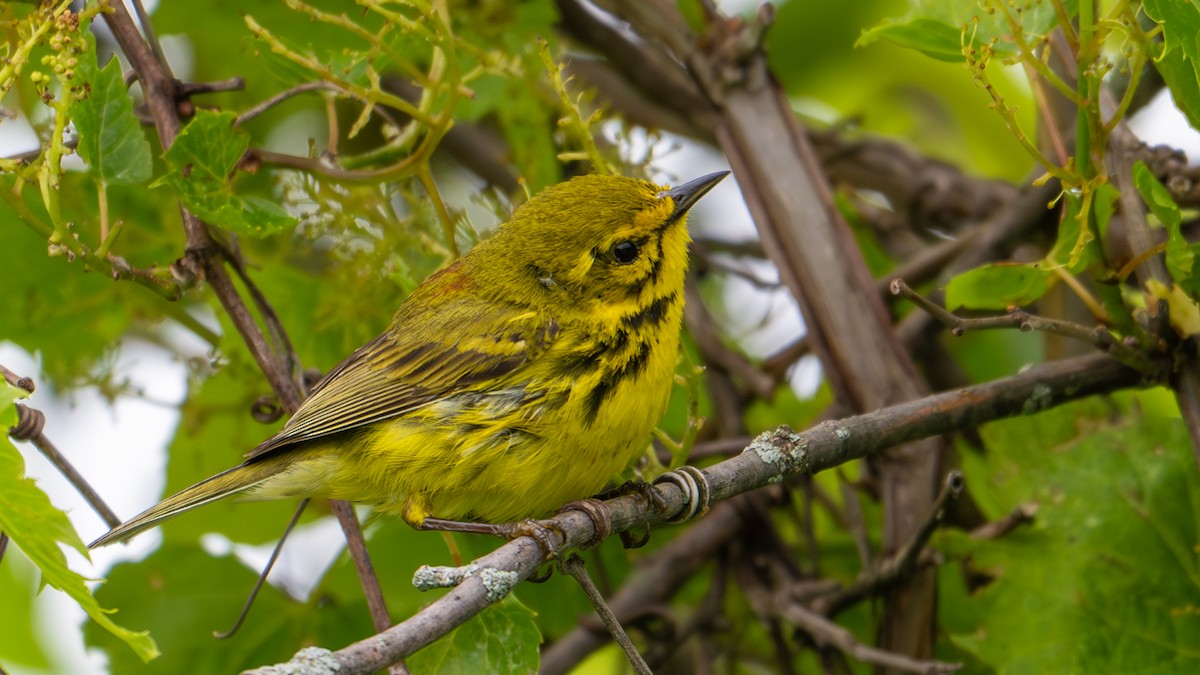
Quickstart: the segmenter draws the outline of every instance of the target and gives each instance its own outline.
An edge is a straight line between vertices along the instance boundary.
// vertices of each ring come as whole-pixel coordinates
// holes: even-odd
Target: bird
[[[667,405],[679,349],[689,242],[686,218],[689,209],[730,172],[722,170],[670,188],[637,178],[599,174],[578,176],[545,189],[524,203],[488,238],[426,279],[403,301],[386,330],[328,372],[280,431],[247,453],[241,463],[174,494],[92,542],[92,548],[124,541],[178,514],[235,494],[250,500],[323,497],[367,504],[420,530],[431,522],[505,523],[545,515],[565,503],[596,495],[641,454]]]

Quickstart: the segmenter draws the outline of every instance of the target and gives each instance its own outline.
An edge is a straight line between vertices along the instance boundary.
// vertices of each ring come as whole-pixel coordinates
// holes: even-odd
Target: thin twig
[[[242,161],[254,161],[262,164],[296,169],[320,175],[334,181],[353,183],[376,182],[414,173],[416,163],[411,156],[392,165],[368,169],[347,169],[333,164],[323,158],[314,158],[271,151],[252,147],[247,152],[247,157]]]
[[[89,483],[43,433],[45,419],[44,414],[37,410],[21,404],[17,404],[18,424],[8,431],[9,436],[17,440],[31,442],[56,468],[73,486],[110,528],[116,527],[121,524],[121,520],[112,510]]]
[[[576,554],[572,554],[563,564],[563,568],[577,581],[592,604],[599,617],[615,640],[620,645],[634,670],[641,675],[651,675],[651,671],[643,658],[589,576],[582,558]]]
[[[310,500],[306,498],[301,500],[296,509],[284,532],[279,539],[255,584],[245,601],[241,610],[237,616],[233,625],[227,631],[213,631],[213,637],[222,640],[230,638],[239,630],[253,605],[259,593],[280,555],[285,542],[294,529]]]
[[[6,382],[12,386],[19,388],[31,394],[35,392],[36,386],[34,380],[26,376],[21,376],[10,370],[2,365],[0,365],[0,370]]]
[[[832,645],[846,654],[863,663],[915,673],[930,675],[939,675],[956,672],[962,669],[962,664],[919,659],[862,644],[850,631],[795,602],[780,598],[776,605],[776,612],[779,617],[797,626],[811,637],[818,646]]]
[[[982,540],[996,539],[1022,525],[1033,521],[1038,510],[1038,504],[1033,502],[1018,505],[1007,515],[994,521],[985,523],[970,532],[970,536],[975,539]]]
[[[944,309],[913,290],[900,278],[892,280],[890,288],[893,294],[906,298],[951,329],[952,335],[961,336],[967,331],[1006,328],[1015,328],[1025,332],[1035,330],[1078,340],[1092,345],[1152,378],[1161,377],[1155,371],[1164,365],[1142,350],[1135,348],[1136,342],[1129,344],[1103,327],[1091,328],[1072,322],[1033,315],[1020,308],[1012,308],[1006,314],[988,317],[970,318],[961,317]]]
[[[899,552],[876,568],[863,575],[851,585],[824,598],[819,598],[812,603],[813,609],[823,615],[832,615],[865,598],[876,594],[881,590],[892,586],[911,575],[917,564],[918,557],[929,538],[945,517],[945,503],[960,496],[964,486],[964,476],[959,470],[952,470],[947,476],[942,489],[935,500],[931,510]]]
[[[377,584],[368,584],[365,580],[376,578],[372,563],[366,552],[366,544],[353,507],[348,502],[337,500],[330,500],[329,504],[342,527],[351,554],[360,578],[363,582],[364,593],[367,597],[376,632],[385,630],[392,624],[383,601],[381,590]],[[372,603],[372,596],[379,595]]]
[[[742,530],[742,517],[737,505],[746,498],[738,497],[718,505],[707,515],[666,544],[641,566],[640,573],[609,599],[609,605],[620,620],[627,622],[642,612],[643,608],[652,603],[660,603],[670,598],[687,580],[704,567],[705,562]],[[569,671],[586,656],[606,642],[606,636],[600,631],[581,625],[573,629],[548,648],[542,656],[541,675],[561,675]]]
[[[740,353],[728,345],[716,332],[716,324],[702,300],[695,280],[689,277],[685,287],[684,317],[691,336],[706,363],[736,376],[742,385],[757,398],[768,401],[772,399],[776,388],[776,380],[761,370]]]
[[[847,520],[847,524],[854,539],[860,562],[865,570],[871,567],[873,559],[869,534],[866,524],[858,491],[842,470],[838,468],[839,484]]]
[[[765,359],[761,365],[762,369],[773,377],[778,382],[784,381],[791,367],[802,358],[811,353],[811,345],[806,337],[801,337]]]
[[[345,94],[345,90],[334,83],[323,81],[300,83],[280,92],[243,112],[234,120],[234,127],[242,125],[248,121],[264,113],[273,107],[294,96],[311,91],[320,90],[330,91],[341,94]]]
[[[672,633],[672,642],[652,653],[648,649],[647,660],[655,668],[659,667],[693,635],[703,627],[714,625],[720,618],[727,591],[729,559],[728,548],[716,551],[715,565],[707,591],[685,622]],[[602,560],[598,555],[597,560]]]
[[[701,459],[717,456],[727,456],[741,452],[750,441],[751,437],[743,436],[723,438],[696,443],[689,454],[688,461],[693,463]]]
[[[224,80],[220,80],[203,82],[183,82],[179,84],[179,92],[182,97],[186,98],[194,95],[235,91],[242,91],[245,87],[245,79],[239,76],[235,76]]]
[[[144,38],[150,47],[156,59],[162,66],[167,73],[170,74],[170,66],[161,47],[161,45],[155,34],[150,18],[143,4],[142,0],[131,0],[144,36]]]

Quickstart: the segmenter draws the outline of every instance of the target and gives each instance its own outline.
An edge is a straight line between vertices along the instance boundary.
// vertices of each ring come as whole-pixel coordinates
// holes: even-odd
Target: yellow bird
[[[520,207],[494,235],[426,280],[401,306],[387,330],[337,366],[319,383],[283,429],[250,452],[241,464],[179,492],[92,542],[92,548],[121,541],[182,512],[237,493],[250,499],[325,497],[369,504],[420,529],[426,518],[502,523],[545,515],[567,501],[594,495],[641,453],[667,405],[679,344],[689,237],[685,223],[687,210],[729,172],[718,172],[672,188],[633,178],[596,175],[578,177],[545,190]]]

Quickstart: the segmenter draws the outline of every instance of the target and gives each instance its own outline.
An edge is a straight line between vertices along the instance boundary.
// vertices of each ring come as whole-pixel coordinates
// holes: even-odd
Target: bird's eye
[[[630,264],[636,259],[639,253],[639,247],[636,243],[629,241],[622,241],[615,244],[612,248],[612,255],[614,260],[620,264]]]

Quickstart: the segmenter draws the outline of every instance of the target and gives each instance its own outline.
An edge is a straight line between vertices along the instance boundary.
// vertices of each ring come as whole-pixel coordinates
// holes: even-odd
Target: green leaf
[[[38,569],[14,546],[6,551],[0,570],[0,598],[4,598],[4,611],[0,613],[0,665],[8,664],[19,665],[44,671],[49,671],[50,662],[39,640],[35,626],[34,603],[38,588]]]
[[[33,597],[37,590],[36,574],[26,558],[10,551],[5,555],[4,564],[0,566],[0,597],[4,598],[5,610],[0,613],[0,662],[18,663],[34,667],[45,668],[48,664],[45,655],[40,648],[31,627]],[[18,416],[14,402],[27,396],[27,392],[0,381],[0,429],[8,429],[17,424]],[[6,435],[0,445],[11,447]],[[20,568],[29,566],[28,575]]]
[[[109,657],[111,672],[144,675],[187,673],[235,673],[244,669],[287,660],[303,644],[343,645],[369,635],[369,616],[363,605],[343,602],[337,597],[322,597],[319,602],[297,603],[272,585],[264,586],[247,620],[238,632],[226,640],[217,640],[212,632],[229,628],[244,603],[257,575],[231,556],[213,558],[195,545],[167,544],[142,561],[116,565],[96,594],[106,602],[119,606],[132,624],[153,625],[164,655],[146,666],[134,660],[109,636],[90,625],[84,627],[87,645],[103,648]]]
[[[899,19],[888,19],[863,32],[856,44],[859,48],[880,40],[886,40],[903,47],[914,49],[938,60],[960,62],[965,60],[962,51],[964,44],[978,45],[993,42],[996,55],[1004,57],[1017,54],[1016,45],[1011,37],[1012,29],[1006,16],[1012,17],[1018,24],[1027,43],[1035,43],[1058,23],[1052,2],[1014,2],[1010,0],[917,0],[907,16]],[[1068,14],[1074,15],[1075,2],[1066,2]],[[1003,11],[995,6],[1003,3]]]
[[[1093,198],[1093,212],[1099,237],[1103,240],[1107,237],[1108,226],[1116,210],[1116,206],[1120,193],[1111,183],[1104,183],[1096,189]]]
[[[1139,160],[1133,167],[1133,176],[1135,185],[1146,204],[1166,229],[1168,233],[1165,258],[1167,267],[1173,279],[1188,287],[1193,275],[1194,254],[1190,245],[1181,232],[1182,214],[1167,189],[1154,176],[1144,163]]]
[[[97,67],[95,41],[87,32],[90,48],[79,57],[78,73],[88,89],[87,97],[72,100],[69,111],[79,136],[77,151],[93,171],[100,182],[140,184],[151,178],[152,160],[150,146],[134,113],[132,100],[125,85],[119,59],[112,57],[104,68]]]
[[[1143,5],[1146,14],[1163,28],[1163,53],[1154,63],[1167,85],[1175,103],[1185,115],[1193,128],[1200,129],[1200,42],[1196,36],[1200,34],[1200,0],[1146,0]]]
[[[167,179],[187,208],[205,221],[243,235],[264,237],[294,226],[297,221],[279,206],[261,198],[238,196],[233,190],[230,177],[249,146],[249,135],[233,126],[235,117],[231,112],[217,113],[201,110],[180,134],[165,155],[169,169]]]
[[[1008,484],[995,492],[1013,500],[1033,498],[1041,505],[1034,523],[997,540],[979,541],[949,529],[939,534],[938,547],[968,560],[975,580],[981,574],[994,580],[975,591],[959,608],[952,640],[999,673],[1182,673],[1200,670],[1200,614],[1197,610],[1200,575],[1196,545],[1200,522],[1200,484],[1188,435],[1179,418],[1149,420],[1132,413],[1135,419],[1111,424],[1112,404],[1096,401],[988,426],[982,430],[987,449],[986,466],[967,467],[967,485],[1008,476]],[[1043,415],[1056,420],[1049,425],[1059,431],[1039,437],[1029,423]],[[1084,434],[1078,411],[1090,408]],[[942,575],[961,573],[954,564],[943,568]],[[1017,428],[997,436],[996,428],[1012,424]]]
[[[12,386],[5,379],[0,386],[0,429],[8,429],[16,425],[19,420],[19,414],[15,406],[15,402],[20,399],[26,398],[29,394],[25,390]]]
[[[1090,212],[1084,211],[1085,202],[1077,192],[1071,191],[1064,194],[1065,206],[1060,220],[1054,248],[1047,256],[1048,265],[1064,267],[1069,274],[1077,274],[1087,269],[1094,262],[1103,258],[1096,242],[1095,230],[1089,223],[1092,217],[1100,218],[1097,209],[1107,212],[1109,218],[1112,210],[1111,201],[1119,195],[1115,189],[1105,184],[1093,194]]]
[[[956,276],[948,283],[946,291],[946,308],[952,311],[958,308],[1004,310],[1011,306],[1024,306],[1036,301],[1046,293],[1050,286],[1052,274],[1034,264],[994,263],[977,268]]]
[[[407,661],[412,672],[443,672],[504,674],[509,673],[524,675],[538,670],[541,637],[535,622],[533,613],[512,596],[489,608],[431,645],[411,656]]]
[[[21,222],[28,213],[49,223],[37,186],[20,191],[22,209],[12,210],[6,201],[0,201],[0,269],[7,271],[0,291],[0,314],[3,318],[3,339],[10,340],[32,353],[38,353],[43,374],[56,386],[69,386],[90,375],[97,362],[114,349],[136,316],[154,320],[161,316],[162,304],[152,295],[128,282],[117,284],[104,275],[85,273],[78,263],[73,263],[65,256],[48,256],[46,240]],[[91,216],[76,212],[65,220],[95,223],[96,183],[82,172],[69,172],[62,177],[61,197],[87,201]],[[152,233],[141,229],[128,228],[122,242],[146,242]],[[115,197],[134,188],[122,186],[112,189],[114,198],[109,200],[114,212],[131,213]],[[21,185],[14,174],[0,175],[0,189],[13,190]],[[128,258],[135,266],[144,263],[137,254]],[[171,217],[164,209],[162,219]],[[142,201],[151,201],[143,194]]]
[[[887,20],[863,32],[856,43],[857,47],[863,47],[880,40],[886,40],[903,47],[914,49],[940,61],[963,62],[962,45],[962,29],[932,18],[915,17],[906,21]]]
[[[1188,337],[1200,334],[1200,306],[1194,297],[1190,295],[1177,284],[1166,285],[1155,279],[1150,279],[1146,285],[1147,294],[1153,298],[1167,301],[1169,312],[1168,316],[1171,326],[1182,336]]]
[[[160,653],[147,632],[134,632],[117,625],[107,616],[113,611],[102,608],[86,587],[84,578],[70,570],[59,544],[63,542],[86,556],[87,550],[65,514],[54,506],[33,480],[26,478],[23,458],[6,436],[0,437],[0,527],[41,571],[44,582],[72,597],[98,624],[133,650],[142,661],[149,661]],[[14,390],[24,394],[5,383],[0,391],[0,424],[10,423],[16,419]]]

